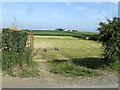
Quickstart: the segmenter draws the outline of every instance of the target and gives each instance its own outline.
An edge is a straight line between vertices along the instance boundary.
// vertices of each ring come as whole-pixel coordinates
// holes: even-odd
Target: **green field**
[[[53,60],[60,59],[58,60],[65,59],[71,59],[78,58],[76,59],[83,58],[99,58],[101,57],[100,53],[101,55],[101,47],[100,49],[101,45],[96,41],[86,40],[79,39],[74,37],[68,36],[35,36],[34,42],[35,54],[36,54],[34,58],[36,59],[34,60]]]
[[[93,35],[97,35],[99,33],[91,32],[81,32],[83,31],[79,32],[67,32],[61,31],[57,31],[43,30],[32,30],[34,31],[34,35],[48,36],[70,36],[77,35],[86,34]]]
[[[101,56],[101,44],[100,44],[96,41],[89,40],[85,40],[78,38],[77,38],[70,36],[35,36],[34,42],[35,52],[34,60],[37,61],[50,61],[49,64],[50,67],[48,68],[53,68],[49,71],[56,74],[60,74],[62,75],[75,77],[78,76],[90,76],[88,77],[95,76],[99,76],[100,74],[94,70],[102,68],[102,67],[104,63],[103,58]]]

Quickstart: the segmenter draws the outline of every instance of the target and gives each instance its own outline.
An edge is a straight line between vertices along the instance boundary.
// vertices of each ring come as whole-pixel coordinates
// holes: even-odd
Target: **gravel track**
[[[11,77],[6,75],[2,77],[2,87],[5,88],[118,88],[118,74],[116,72],[112,72],[104,70],[98,70],[98,72],[103,73],[101,74],[105,74],[104,75],[97,77],[91,77],[93,78],[87,77],[80,77],[76,78],[72,77],[65,77],[60,75],[54,74],[49,72],[49,68],[48,67],[47,62],[39,62],[39,69],[41,72],[39,77],[31,78],[27,78]]]

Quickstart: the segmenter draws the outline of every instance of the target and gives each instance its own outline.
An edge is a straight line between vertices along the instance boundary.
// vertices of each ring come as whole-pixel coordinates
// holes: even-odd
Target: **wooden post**
[[[32,42],[33,52],[33,56],[34,54],[34,32],[32,30]]]
[[[31,38],[32,40],[31,34],[31,30],[30,33],[30,48],[32,51],[32,43],[31,45],[32,41]]]
[[[26,47],[28,44],[28,48],[29,46],[31,50],[32,50],[31,55],[34,56],[34,35],[33,31],[27,30],[26,28],[27,34],[28,32],[28,37]]]

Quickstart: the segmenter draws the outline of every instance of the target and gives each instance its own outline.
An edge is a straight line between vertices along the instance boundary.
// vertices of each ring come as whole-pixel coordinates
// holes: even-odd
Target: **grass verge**
[[[100,76],[100,74],[94,70],[86,68],[87,67],[81,67],[77,65],[75,65],[72,61],[68,61],[62,62],[64,61],[58,61],[60,62],[52,61],[54,62],[50,62],[50,67],[52,67],[50,71],[51,72],[57,74],[66,75],[64,76],[70,77],[85,76],[91,77],[94,76]]]

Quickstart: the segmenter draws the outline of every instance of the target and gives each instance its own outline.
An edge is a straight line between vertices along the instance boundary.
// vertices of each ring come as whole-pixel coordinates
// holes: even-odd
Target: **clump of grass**
[[[33,69],[31,70],[25,70],[19,75],[21,78],[34,77],[39,76],[40,75],[38,70],[37,69]]]
[[[83,67],[77,66],[73,63],[70,61],[63,61],[59,62],[51,62],[50,65],[52,68],[51,72],[53,73],[60,74],[67,76],[73,77],[80,76],[86,76],[90,77],[95,76],[99,76],[101,75],[97,72],[91,69],[90,69]]]

